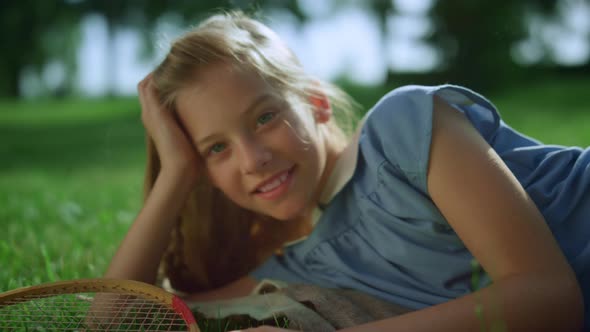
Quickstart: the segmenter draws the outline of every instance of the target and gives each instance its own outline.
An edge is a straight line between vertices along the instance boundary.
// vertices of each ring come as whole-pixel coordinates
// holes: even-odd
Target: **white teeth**
[[[272,190],[280,185],[281,183],[280,179],[277,179],[272,182],[260,188],[261,193],[262,192],[266,192]]]
[[[270,191],[274,189],[284,182],[287,179],[288,175],[289,174],[285,173],[270,183],[263,186],[259,188],[259,191],[264,193]]]

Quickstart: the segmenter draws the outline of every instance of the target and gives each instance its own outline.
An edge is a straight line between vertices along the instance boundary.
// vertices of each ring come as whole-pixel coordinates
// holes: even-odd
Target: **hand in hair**
[[[148,135],[155,147],[160,160],[161,168],[161,173],[167,173],[175,177],[181,176],[185,181],[196,181],[199,174],[199,160],[198,153],[191,143],[188,137],[185,133],[171,110],[164,108],[159,101],[158,92],[153,81],[151,73],[138,83],[138,90],[140,102],[142,109],[141,119]]]

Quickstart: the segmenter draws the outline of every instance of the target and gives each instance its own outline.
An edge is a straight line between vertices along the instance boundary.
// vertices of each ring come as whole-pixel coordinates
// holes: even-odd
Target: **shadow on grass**
[[[34,125],[24,124],[12,125],[0,124],[0,153],[2,161],[0,165],[0,171],[30,168],[49,170],[62,170],[66,171],[86,167],[117,167],[143,160],[145,153],[145,146],[144,130],[137,114],[127,114],[102,120],[46,125]]]

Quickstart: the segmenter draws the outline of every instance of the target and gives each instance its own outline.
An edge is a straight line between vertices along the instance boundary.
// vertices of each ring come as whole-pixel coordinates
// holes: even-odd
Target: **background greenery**
[[[426,32],[416,31],[414,38],[435,48],[441,61],[439,66],[431,72],[412,75],[395,70],[390,64],[384,69],[389,84],[399,81],[426,82],[430,80],[458,82],[478,90],[499,88],[557,74],[561,76],[587,76],[590,72],[590,61],[566,64],[556,56],[558,48],[575,48],[582,54],[587,51],[590,30],[587,17],[590,0],[494,0],[449,1],[431,0],[322,0],[200,0],[196,1],[178,0],[169,1],[151,0],[2,0],[0,7],[0,44],[5,45],[0,62],[0,97],[19,97],[24,95],[23,74],[48,95],[64,97],[80,93],[76,78],[78,70],[77,54],[82,36],[81,22],[92,15],[104,18],[109,42],[104,54],[111,65],[107,76],[111,79],[108,94],[117,95],[115,84],[117,59],[115,41],[118,33],[125,31],[139,32],[143,39],[145,57],[153,55],[155,47],[154,37],[159,35],[158,27],[164,22],[183,29],[220,10],[241,9],[265,20],[277,14],[292,18],[299,32],[307,24],[326,22],[326,17],[318,16],[318,11],[326,16],[338,14],[351,8],[369,16],[380,28],[379,38],[384,50],[395,45],[394,41],[400,24],[413,24],[400,18],[426,19],[430,25]],[[50,64],[58,65],[64,78],[49,85],[42,76]],[[523,57],[518,51],[524,42],[533,50],[534,58],[523,66]],[[407,2],[430,5],[423,14],[407,10]],[[349,40],[363,48],[363,40]],[[577,11],[579,15],[571,17],[572,10]]]

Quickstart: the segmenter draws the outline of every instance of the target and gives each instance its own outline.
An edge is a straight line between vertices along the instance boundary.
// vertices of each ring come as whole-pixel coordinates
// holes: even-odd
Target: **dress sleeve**
[[[395,89],[383,97],[369,112],[364,130],[365,136],[377,149],[381,150],[388,162],[394,167],[413,185],[427,194],[427,172],[432,133],[433,95],[437,95],[464,114],[490,145],[500,124],[500,117],[495,107],[486,99],[480,95],[468,89],[459,86],[447,85],[432,87],[411,85]]]

